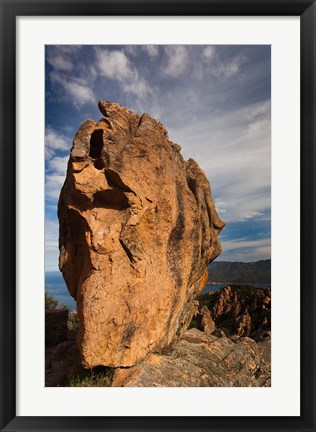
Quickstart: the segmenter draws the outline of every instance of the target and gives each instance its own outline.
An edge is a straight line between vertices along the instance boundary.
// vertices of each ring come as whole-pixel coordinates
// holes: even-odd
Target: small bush
[[[58,307],[58,300],[56,299],[52,296],[45,290],[45,309],[57,309]]]
[[[47,290],[45,290],[45,309],[70,309],[70,307],[60,303],[59,302],[56,298],[49,294]]]
[[[78,311],[73,311],[69,313],[68,320],[68,328],[70,332],[76,333],[79,328],[79,320],[77,312]]]
[[[111,387],[114,373],[114,369],[110,367],[98,367],[88,370],[83,369],[74,377],[69,377],[68,386],[73,387]]]

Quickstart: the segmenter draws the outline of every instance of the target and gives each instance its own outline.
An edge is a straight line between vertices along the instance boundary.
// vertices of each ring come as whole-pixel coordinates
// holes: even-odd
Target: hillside
[[[256,262],[238,262],[218,261],[214,261],[208,266],[209,272],[209,281],[216,282],[245,283],[254,283],[271,284],[271,260],[261,260]]]

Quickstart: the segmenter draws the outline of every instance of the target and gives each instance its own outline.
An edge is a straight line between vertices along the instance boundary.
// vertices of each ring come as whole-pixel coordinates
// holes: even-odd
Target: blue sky
[[[82,122],[89,118],[96,120],[102,117],[97,107],[98,100],[104,99],[118,102],[139,113],[147,113],[159,120],[167,127],[170,139],[181,145],[183,157],[195,159],[205,172],[211,184],[212,191],[218,213],[228,223],[221,235],[223,253],[217,260],[242,261],[253,261],[270,258],[271,252],[271,57],[270,46],[242,45],[165,45],[83,46],[66,45],[62,46],[46,46],[45,58],[45,118],[46,217],[45,226],[45,270],[58,270],[58,235],[57,202],[65,176],[68,157],[74,135]]]

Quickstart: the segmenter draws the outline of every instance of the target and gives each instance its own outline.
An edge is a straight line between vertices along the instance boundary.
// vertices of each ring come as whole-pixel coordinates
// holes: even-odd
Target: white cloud
[[[228,241],[222,240],[221,241],[223,249],[223,250],[228,251],[236,249],[245,248],[259,248],[257,247],[264,248],[262,247],[269,248],[271,245],[271,240],[269,239],[251,240],[243,238],[239,238],[241,239],[236,239]]]
[[[218,76],[219,75],[222,75],[227,78],[229,78],[236,74],[239,70],[241,63],[241,58],[239,57],[232,61],[225,64],[222,64],[217,71]]]
[[[131,56],[135,56],[141,52],[142,51],[146,52],[151,58],[157,57],[159,53],[159,45],[125,45],[123,49],[125,53]]]
[[[214,76],[218,78],[223,78],[227,79],[232,77],[238,73],[242,64],[245,60],[245,57],[242,55],[238,55],[232,58],[228,58],[224,59],[219,56],[214,46],[208,46],[203,49],[202,54],[202,58],[204,65],[207,65],[207,69],[209,74]]]
[[[216,66],[211,65],[210,72],[219,78],[226,78],[226,79],[230,78],[238,73],[242,64],[245,60],[243,56],[238,56],[230,60],[225,62],[220,60]]]
[[[245,212],[241,213],[241,218],[246,220],[251,219],[257,218],[265,215],[261,212],[257,211],[248,211],[250,212]]]
[[[56,45],[54,46],[54,51],[59,54],[68,55],[73,55],[80,52],[82,48],[82,45]],[[48,46],[51,48],[53,47],[52,46]]]
[[[124,52],[132,56],[136,56],[138,52],[140,46],[138,45],[128,45],[124,46]]]
[[[86,103],[95,103],[96,101],[94,94],[90,86],[84,84],[85,81],[82,78],[78,80],[74,78],[70,79],[54,71],[50,75],[52,83],[55,83],[60,85],[65,93],[67,97],[68,101],[72,102],[75,106],[80,107]]]
[[[223,113],[205,114],[190,121],[186,127],[173,129],[169,128],[170,139],[182,145],[182,153],[185,158],[193,157],[206,173],[211,185],[219,215],[228,222],[245,221],[243,220],[269,218],[269,211],[271,203],[271,136],[270,113],[270,100]]]
[[[265,251],[260,248],[254,248],[250,250],[247,248],[243,250],[242,250],[227,252],[223,251],[223,252],[218,259],[218,261],[249,262],[255,262],[261,260],[271,259],[271,250],[269,249]]]
[[[222,248],[222,253],[218,260],[223,261],[233,261],[254,262],[260,260],[267,259],[271,258],[271,239],[256,240],[252,240],[240,238],[242,239],[238,239],[229,241],[221,240]]]
[[[89,102],[95,102],[95,99],[93,91],[88,87],[78,83],[70,81],[63,84],[64,88],[79,106]]]
[[[58,199],[60,194],[61,189],[65,180],[65,176],[63,175],[51,174],[53,175],[48,175],[46,178],[46,183],[45,187],[46,193],[46,197],[56,199]]]
[[[145,79],[141,77],[135,67],[133,67],[130,61],[124,52],[124,51],[115,50],[111,51],[105,49],[95,48],[97,65],[102,76],[115,80],[117,80],[124,90],[124,91],[135,94],[138,98],[144,98],[151,91]]]
[[[186,47],[182,45],[169,45],[164,48],[167,56],[167,63],[163,70],[164,73],[175,78],[183,74],[186,69],[187,64],[189,57],[188,52]]]
[[[45,219],[45,271],[58,271],[58,265],[59,249],[58,244],[59,228],[58,221],[54,220]]]
[[[113,79],[117,79],[120,81],[128,80],[129,79],[134,78],[135,71],[132,70],[130,64],[129,60],[125,54],[121,51],[116,50],[114,51],[109,51],[105,49],[97,49],[97,59],[98,65],[101,71],[102,75]]]
[[[153,57],[157,57],[157,56],[159,53],[159,46],[157,45],[144,45],[144,49],[148,54],[149,56],[153,58]]]
[[[50,170],[51,169],[55,174],[62,175],[66,176],[67,165],[69,157],[68,156],[62,157],[55,156],[50,160],[48,164]]]
[[[69,151],[71,145],[69,140],[63,135],[51,128],[47,128],[45,136],[45,150],[48,169],[49,170],[45,180],[46,195],[47,197],[55,199],[59,197],[60,190],[62,186],[65,179],[66,174],[67,164],[69,156],[57,156],[55,152],[65,151]]]
[[[60,133],[52,128],[48,127],[45,132],[45,152],[46,158],[51,157],[52,157],[56,150],[57,151],[66,151],[70,149],[71,145],[69,141],[66,136]]]
[[[71,61],[64,57],[60,55],[54,55],[50,57],[48,57],[48,61],[54,68],[59,70],[70,71],[73,69],[73,65]]]
[[[96,101],[92,88],[94,82],[97,76],[96,70],[93,66],[79,58],[78,57],[78,53],[80,53],[81,47],[74,45],[64,45],[66,46],[47,47],[47,59],[53,69],[49,75],[52,86],[51,91],[53,95],[57,95],[61,100],[65,100],[78,108],[87,103],[95,103]]]
[[[59,45],[55,46],[47,46],[47,59],[51,66],[55,69],[68,72],[72,70],[74,66],[74,60],[73,56],[77,54],[81,50],[81,46],[73,45]]]
[[[206,60],[208,62],[214,58],[215,52],[215,47],[213,46],[208,46],[204,48],[202,52],[202,55],[205,61]]]

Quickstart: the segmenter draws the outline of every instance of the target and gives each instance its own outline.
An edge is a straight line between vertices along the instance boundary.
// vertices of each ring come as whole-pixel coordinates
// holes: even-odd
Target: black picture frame
[[[153,430],[157,431],[186,430],[241,431],[316,431],[315,413],[316,409],[315,390],[315,317],[316,313],[315,300],[315,211],[315,161],[316,61],[316,1],[292,0],[237,0],[131,1],[84,0],[80,1],[0,0],[1,56],[1,132],[0,161],[1,165],[0,264],[1,289],[0,294],[1,345],[0,364],[0,425],[2,431],[94,431]],[[226,16],[300,16],[301,30],[301,205],[301,291],[301,415],[297,417],[123,417],[21,417],[16,415],[16,241],[16,149],[15,145],[16,91],[15,77],[16,65],[16,16],[74,16],[125,15],[133,16],[142,15],[197,16],[201,15]]]

